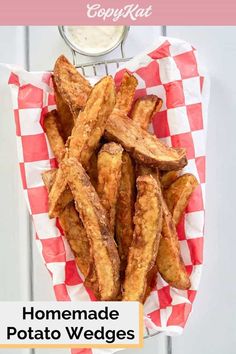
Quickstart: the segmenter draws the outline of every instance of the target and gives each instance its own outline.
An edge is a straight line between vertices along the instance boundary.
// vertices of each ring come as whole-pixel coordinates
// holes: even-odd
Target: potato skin
[[[162,170],[173,170],[182,168],[187,164],[186,153],[185,149],[177,149],[169,147],[162,143],[158,138],[142,129],[134,122],[130,119],[121,111],[114,109],[107,122],[106,127],[105,135],[110,141],[114,141],[121,144],[126,151],[130,153],[130,155],[140,163],[148,165],[152,167],[157,167]]]

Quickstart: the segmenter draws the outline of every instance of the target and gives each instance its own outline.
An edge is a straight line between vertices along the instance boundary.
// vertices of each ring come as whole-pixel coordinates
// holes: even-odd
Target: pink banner
[[[141,0],[137,1],[131,0],[121,0],[117,1],[105,0],[90,0],[86,1],[76,0],[59,1],[55,0],[40,0],[36,1],[28,0],[22,0],[18,1],[12,0],[1,1],[0,21],[0,25],[103,25],[126,24],[133,25],[232,25],[236,24],[236,2],[233,0],[170,0]]]

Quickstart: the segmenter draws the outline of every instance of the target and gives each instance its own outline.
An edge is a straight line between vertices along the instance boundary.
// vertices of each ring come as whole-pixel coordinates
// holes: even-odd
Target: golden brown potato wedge
[[[174,220],[163,198],[162,202],[163,216],[162,234],[159,246],[157,257],[157,264],[158,270],[163,278],[169,285],[178,289],[186,290],[190,288],[191,285],[190,280],[181,256],[179,243]]]
[[[60,122],[61,123],[62,131],[62,135],[65,143],[67,139],[71,134],[72,129],[74,125],[74,119],[69,106],[67,105],[60,94],[57,89],[57,87],[54,81],[54,77],[52,75],[52,79],[54,88],[54,95]]]
[[[106,122],[115,104],[115,91],[113,77],[107,76],[98,82],[94,87],[83,111],[81,111],[73,129],[72,134],[69,140],[69,144],[68,153],[69,157],[74,157],[79,160],[86,169],[89,169],[89,163],[91,158],[99,144],[100,139],[104,131]],[[49,195],[49,206],[50,204],[49,213],[50,217],[54,217],[58,215],[64,206],[64,204],[67,196],[69,201],[71,200],[71,194],[66,191],[67,184],[65,179],[59,168],[54,185]],[[65,190],[66,198],[64,194],[63,194]]]
[[[154,114],[158,112],[161,108],[162,104],[162,100],[158,97],[154,95],[147,95],[136,100],[133,108],[131,114],[131,119],[143,129],[148,130],[149,123],[151,123],[152,118]]]
[[[161,191],[155,179],[151,176],[140,176],[137,180],[137,190],[138,192],[135,207],[135,213],[134,222],[135,226],[133,240],[130,249],[129,249],[128,262],[125,274],[124,289],[122,300],[127,301],[139,301],[143,303],[147,286],[147,276],[149,271],[153,266],[155,262],[157,254],[160,239],[162,224]]]
[[[97,194],[81,164],[74,158],[70,158],[67,160],[62,162],[61,166],[75,200],[75,204],[86,231],[89,240],[96,273],[101,300],[112,300],[116,298],[120,290],[120,281],[119,276],[120,262],[119,257],[114,239],[110,231],[109,224],[106,213],[101,203]]]
[[[54,154],[58,162],[60,162],[63,158],[65,154],[65,145],[61,134],[61,130],[59,118],[58,114],[56,110],[52,110],[45,115],[44,122],[44,129],[46,133],[49,143]]]
[[[112,234],[114,235],[115,220],[116,214],[116,210],[118,194],[120,183],[121,176],[122,156],[123,148],[118,144],[112,142],[104,145],[103,146],[98,155],[98,160],[97,164],[98,172],[98,177],[97,192],[100,198],[101,202],[107,213],[109,221]]]
[[[168,207],[171,213],[172,213],[173,219],[176,225],[178,224],[186,208],[190,198],[193,192],[198,185],[198,181],[194,175],[186,173],[175,180],[169,187],[169,188],[164,191],[164,197],[166,201]]]
[[[111,76],[106,76],[95,85],[91,93],[84,109],[79,115],[78,120],[76,120],[69,143],[69,157],[74,157],[79,160],[85,169],[89,167],[89,161],[95,151],[104,132],[106,123],[115,105],[115,90],[114,81]]]
[[[91,91],[91,86],[89,83],[66,58],[63,54],[57,60],[54,67],[54,75],[53,73],[54,86],[56,86],[56,90],[60,95],[65,103],[69,107],[74,118],[77,119],[80,109],[84,107],[89,96]]]
[[[138,82],[134,75],[132,75],[127,72],[125,72],[121,82],[121,84],[117,94],[116,103],[115,107],[120,110],[127,114],[128,114],[132,106],[136,88],[138,84]]]
[[[186,154],[185,149],[176,149],[168,147],[153,135],[138,127],[132,120],[127,118],[125,114],[115,108],[107,121],[106,128],[106,132],[105,134],[107,138],[121,144],[128,153],[129,151],[133,158],[139,162],[153,167],[157,167],[162,170],[168,170],[179,169],[187,164]]]
[[[133,163],[128,153],[124,151],[122,157],[121,180],[120,184],[117,204],[116,217],[116,239],[121,262],[121,276],[123,279],[125,269],[127,264],[128,251],[133,239],[134,223],[133,225],[134,207],[136,194],[135,177]]]
[[[62,228],[65,234],[65,236],[75,256],[76,262],[82,274],[86,277],[88,276],[90,269],[90,265],[92,262],[89,241],[85,230],[77,212],[74,206],[74,202],[72,201],[65,207],[59,216],[59,221]],[[43,180],[48,192],[50,192],[56,177],[57,170],[56,169],[47,171],[42,175]]]
[[[178,171],[171,171],[165,172],[161,175],[160,180],[162,188],[166,189],[167,188],[179,177],[180,171],[180,170]]]

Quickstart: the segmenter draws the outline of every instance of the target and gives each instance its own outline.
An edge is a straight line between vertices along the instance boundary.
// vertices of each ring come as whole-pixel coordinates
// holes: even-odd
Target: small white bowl
[[[120,37],[115,44],[112,44],[112,46],[106,50],[104,51],[94,53],[92,52],[86,52],[77,46],[69,37],[67,33],[67,28],[71,26],[58,26],[58,27],[60,34],[68,46],[74,51],[80,54],[85,56],[96,57],[105,55],[111,52],[112,51],[124,42],[128,34],[130,27],[128,26],[123,26],[123,32],[122,32]]]

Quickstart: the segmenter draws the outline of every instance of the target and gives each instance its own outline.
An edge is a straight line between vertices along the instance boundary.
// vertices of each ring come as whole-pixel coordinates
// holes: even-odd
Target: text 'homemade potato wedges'
[[[106,213],[93,186],[90,182],[89,178],[81,164],[74,158],[70,158],[67,160],[62,162],[61,166],[75,200],[75,204],[86,231],[89,240],[96,273],[101,300],[114,300],[118,296],[120,289],[120,280],[119,278],[120,262],[115,242],[111,234]]]
[[[102,149],[99,151],[97,165],[98,173],[98,177],[97,192],[100,198],[101,202],[107,213],[109,221],[112,234],[114,234],[116,211],[117,202],[118,194],[120,183],[121,176],[122,156],[123,148],[119,144],[111,142],[103,145]]]
[[[198,185],[198,181],[194,175],[186,173],[175,180],[169,187],[169,188],[164,191],[164,197],[166,201],[168,207],[171,213],[172,213],[173,219],[176,225],[178,224],[188,204],[190,198],[193,192]]]
[[[54,67],[53,81],[57,91],[60,95],[65,103],[69,106],[73,116],[75,120],[79,113],[80,109],[84,107],[89,96],[91,91],[91,86],[89,82],[78,72],[74,65],[69,62],[63,54],[57,60]]]
[[[162,234],[159,246],[157,257],[157,266],[159,272],[163,278],[169,285],[178,289],[186,290],[190,288],[191,285],[190,280],[181,256],[179,243],[175,223],[170,212],[163,198],[162,205],[163,213],[163,217]]]
[[[158,112],[161,108],[162,104],[162,100],[158,97],[154,95],[147,95],[136,100],[133,108],[131,114],[131,119],[143,129],[148,131],[148,126],[152,119],[154,114]]]
[[[132,106],[136,88],[138,84],[138,82],[134,75],[130,74],[127,72],[124,73],[117,95],[115,107],[120,110],[127,114],[128,114]]]
[[[128,153],[124,151],[122,157],[121,179],[120,184],[117,203],[116,216],[116,240],[118,247],[119,254],[121,262],[121,272],[123,278],[125,268],[126,268],[129,249],[133,239],[133,232],[134,228],[133,219],[134,214],[135,194],[136,190],[135,181],[135,175],[134,170],[133,163]]]
[[[59,118],[58,114],[56,110],[52,110],[45,115],[44,120],[44,129],[46,133],[49,143],[56,158],[59,163],[63,158],[65,154],[65,145],[61,134],[61,130]]]
[[[114,109],[107,122],[105,135],[109,140],[113,140],[122,145],[132,156],[135,159],[139,162],[153,167],[157,167],[162,170],[169,170],[178,169],[185,166],[187,163],[185,149],[175,149],[167,146],[153,135],[138,127],[135,123],[119,110]]]
[[[115,90],[114,81],[111,76],[106,76],[97,83],[94,87],[85,106],[84,110],[80,112],[79,116],[75,123],[69,143],[69,157],[74,157],[79,160],[85,169],[88,168],[89,161],[95,151],[104,132],[107,121],[115,105]]]
[[[89,242],[86,232],[80,219],[78,213],[75,208],[73,200],[65,207],[59,216],[59,221],[62,228],[64,232],[66,238],[75,256],[76,262],[82,274],[86,277],[88,275],[92,261]],[[43,180],[48,192],[50,192],[56,177],[57,170],[56,169],[47,171],[42,175]]]
[[[147,275],[149,271],[155,263],[160,239],[162,224],[161,190],[152,176],[142,176],[137,178],[137,190],[138,192],[135,207],[135,213],[134,222],[135,226],[133,240],[129,251],[127,269],[126,267],[124,286],[124,291],[122,300],[127,301],[138,301],[143,302],[144,300],[147,284]]]

